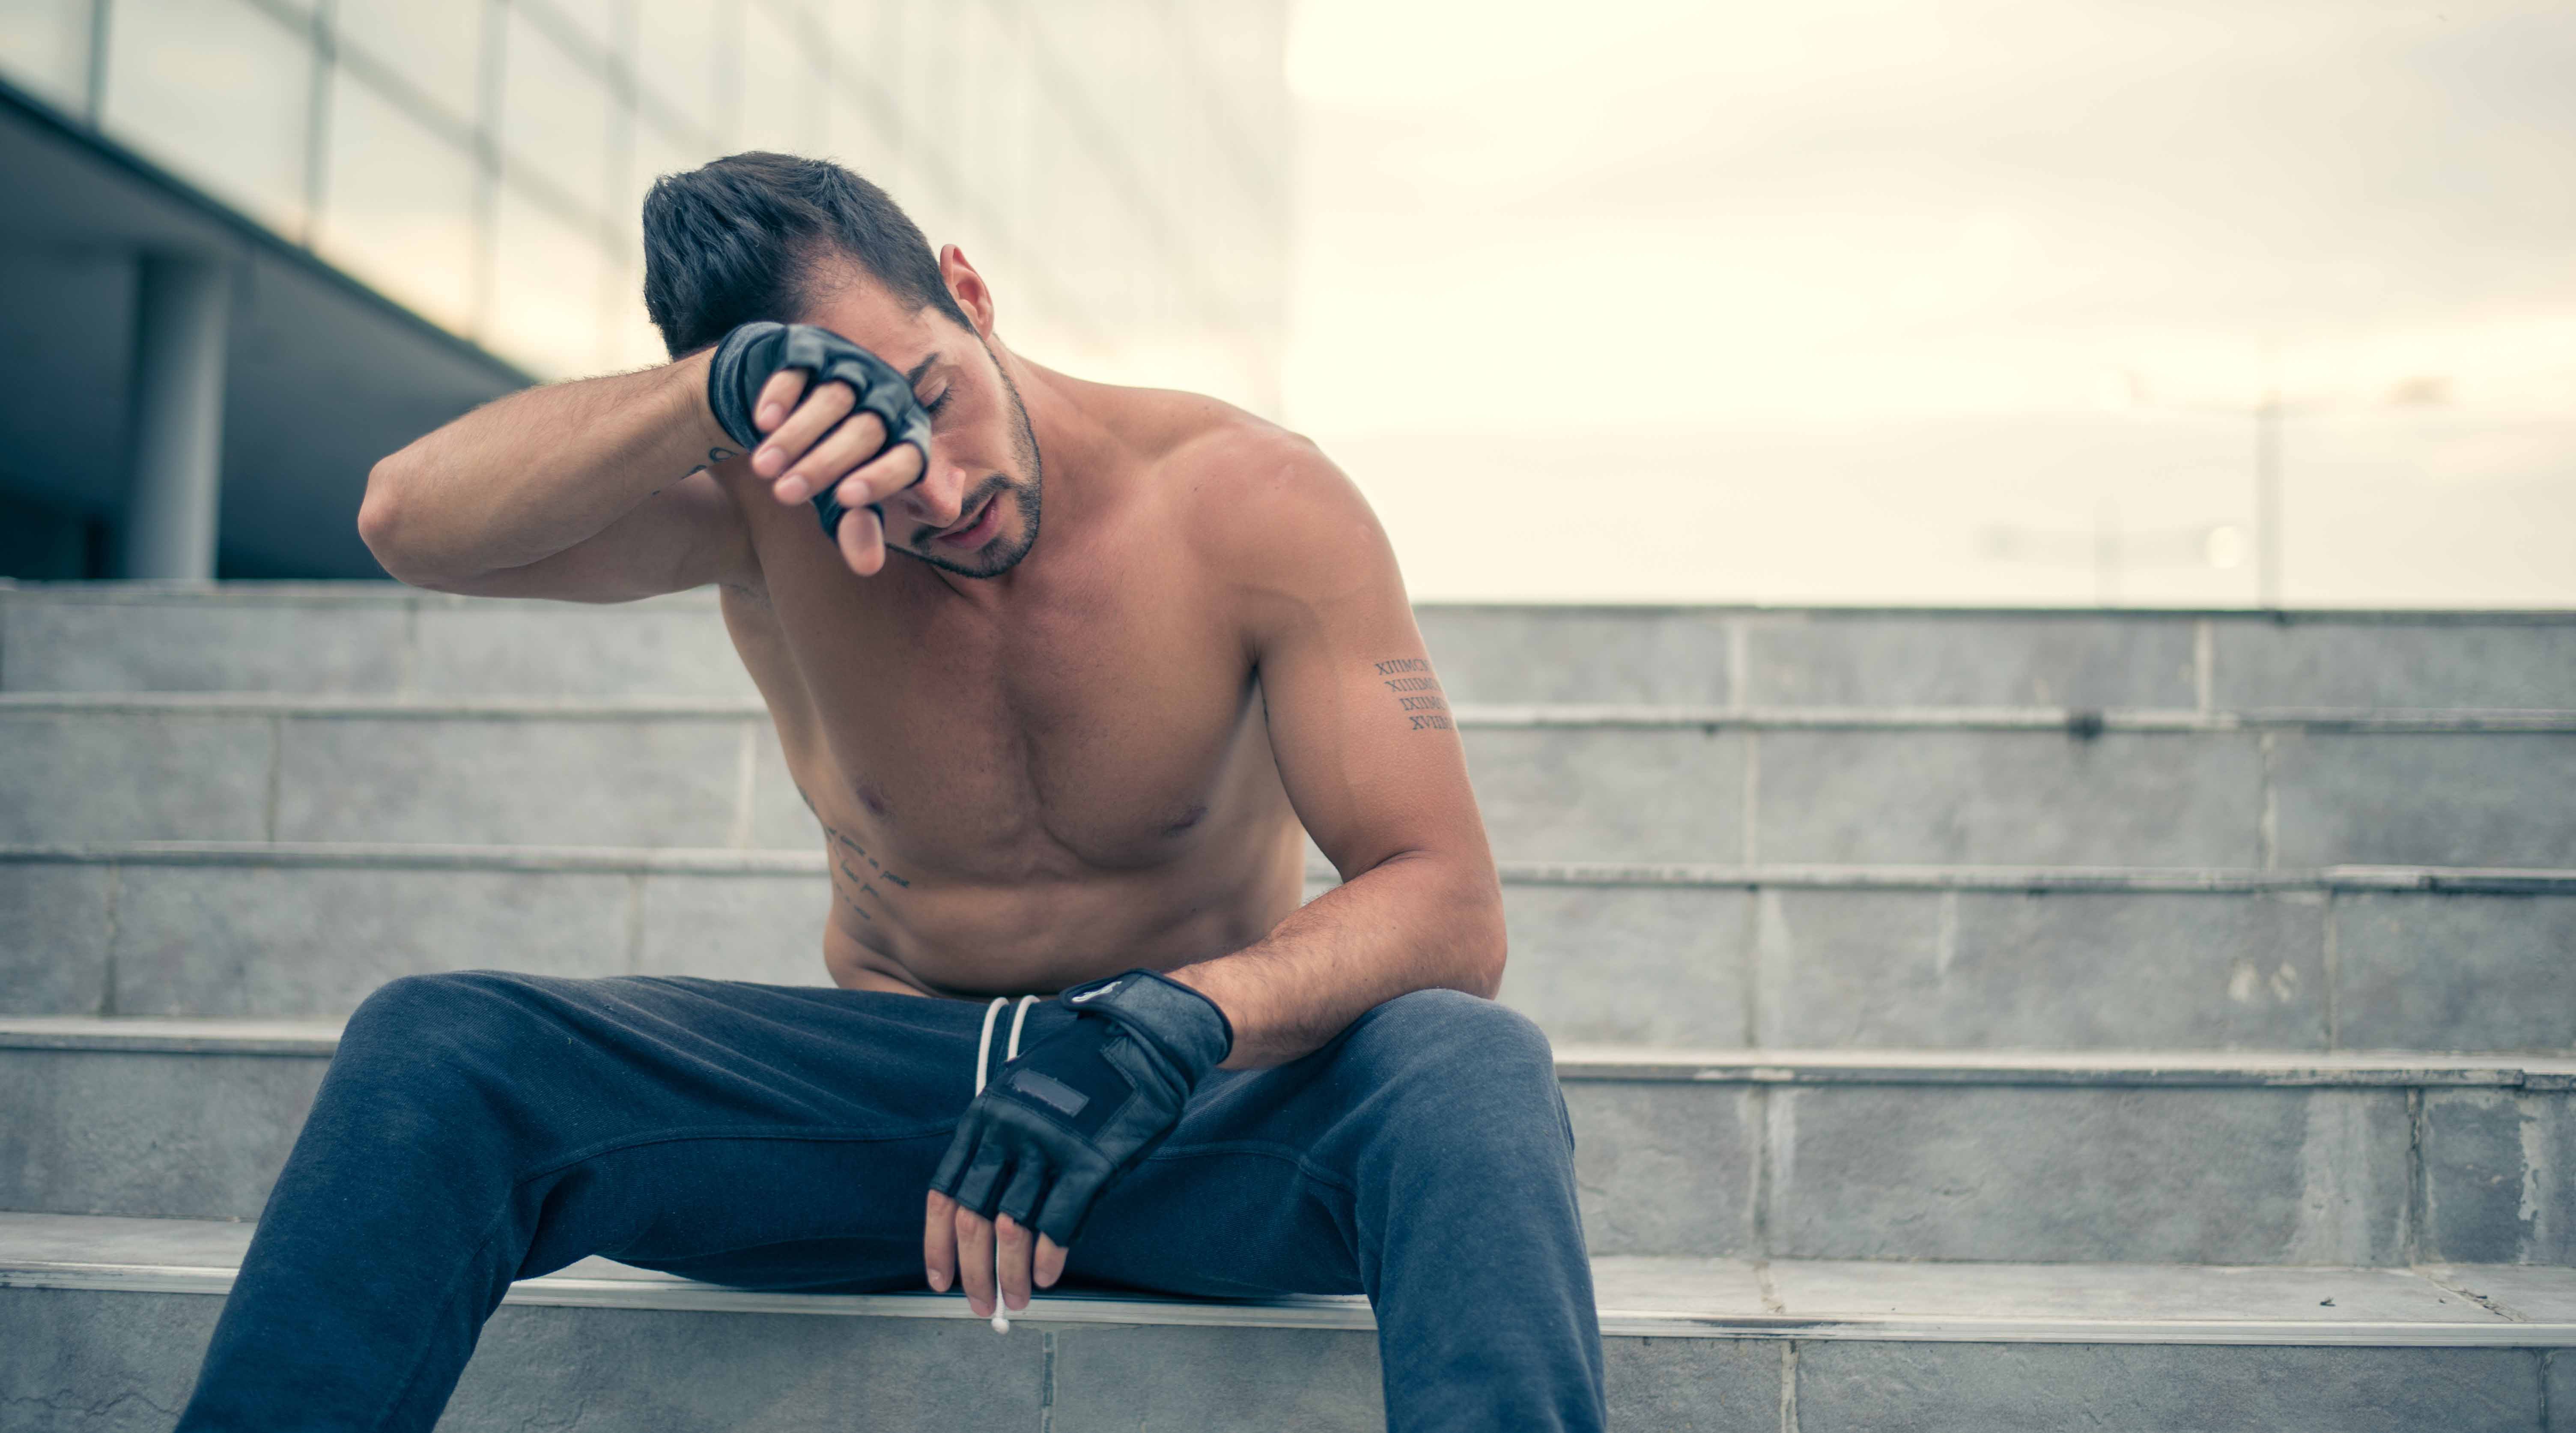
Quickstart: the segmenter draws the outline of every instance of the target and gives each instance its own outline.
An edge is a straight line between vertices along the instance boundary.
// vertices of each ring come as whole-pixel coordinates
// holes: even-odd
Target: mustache
[[[978,512],[988,499],[995,498],[1010,491],[1014,484],[1007,478],[997,473],[981,483],[961,503],[961,522],[966,515]],[[909,545],[920,548],[951,528],[922,526],[917,531]]]

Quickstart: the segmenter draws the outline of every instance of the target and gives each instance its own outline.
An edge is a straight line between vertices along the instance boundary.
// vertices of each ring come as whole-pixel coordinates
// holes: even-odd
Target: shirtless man
[[[822,952],[832,989],[641,977],[570,981],[485,971],[398,979],[355,1013],[224,1313],[182,1429],[430,1427],[508,1284],[595,1254],[717,1282],[768,1289],[962,1289],[980,1318],[1063,1278],[1207,1295],[1365,1291],[1375,1308],[1392,1429],[1599,1429],[1603,1368],[1563,1107],[1544,1037],[1493,999],[1505,956],[1498,885],[1479,814],[1387,541],[1359,493],[1306,441],[1207,398],[1083,382],[1015,355],[996,333],[996,296],[956,246],[936,252],[883,192],[830,163],[746,154],[661,181],[646,206],[648,306],[676,359],[663,368],[524,391],[458,419],[377,465],[358,523],[389,572],[437,591],[608,602],[716,584],[731,637],[772,713],[792,775],[822,825],[833,892]],[[778,320],[867,352],[820,376],[782,366]],[[1301,907],[1303,829],[1344,877]]]

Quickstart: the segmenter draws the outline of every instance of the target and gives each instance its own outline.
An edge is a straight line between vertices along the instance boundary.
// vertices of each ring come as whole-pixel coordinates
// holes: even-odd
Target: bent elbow
[[[420,559],[413,523],[407,515],[410,474],[402,452],[381,459],[372,467],[356,519],[357,532],[362,542],[388,574],[404,584],[436,590],[440,585],[437,573]]]

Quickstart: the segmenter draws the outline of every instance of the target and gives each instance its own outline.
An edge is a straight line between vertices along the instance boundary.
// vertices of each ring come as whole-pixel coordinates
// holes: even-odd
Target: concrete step
[[[2064,711],[1747,711],[1653,707],[1469,707],[1458,712],[1486,823],[1502,860],[2055,865],[2297,868],[2350,863],[2565,868],[2576,855],[2576,713],[2071,713]],[[725,699],[397,699],[277,696],[0,694],[0,841],[257,840],[794,848],[819,842],[757,703]]]
[[[2214,711],[2272,707],[2576,709],[2576,614],[2565,612],[2225,612],[1423,604],[1417,618],[1452,697],[1479,702],[1627,702],[1751,706],[2030,706]],[[711,590],[609,607],[457,597],[376,583],[232,583],[209,589],[121,583],[0,585],[0,687],[17,691],[251,691],[455,695],[752,695],[718,619]]]
[[[1511,865],[1502,868],[1512,954],[1503,996],[1559,1040],[1701,1046],[2517,1051],[2576,1055],[2576,873],[2342,867],[2308,871],[1874,867]],[[344,1015],[380,983],[404,974],[496,966],[558,975],[681,974],[792,984],[823,982],[818,953],[828,889],[819,852],[130,842],[100,846],[0,847],[0,1013],[289,1017]]]
[[[1559,1075],[1576,1128],[1587,1231],[1594,1253],[1731,1257],[2390,1265],[2413,1262],[2576,1263],[2576,1062],[2428,1056],[2134,1053],[1679,1051],[1568,1045],[1558,1048]],[[337,1022],[0,1018],[0,1107],[16,1112],[0,1131],[0,1209],[168,1217],[253,1218],[300,1125],[337,1036]]]
[[[2000,1263],[1904,1264],[1606,1256],[1595,1263],[1614,1427],[1639,1433],[1836,1433],[1843,1429],[1990,1430],[2115,1426],[2127,1430],[2367,1433],[2440,1427],[2483,1433],[2561,1433],[2576,1377],[2576,1269],[2531,1267],[2273,1268]],[[1099,1293],[1041,1296],[997,1338],[952,1295],[778,1295],[719,1289],[593,1259],[515,1286],[488,1327],[441,1429],[520,1429],[578,1421],[661,1430],[995,1428],[1082,1430],[1381,1429],[1374,1323],[1363,1299],[1312,1296],[1222,1303]],[[0,1214],[0,1382],[12,1390],[10,1427],[33,1433],[164,1428],[184,1400],[251,1230],[244,1224]]]

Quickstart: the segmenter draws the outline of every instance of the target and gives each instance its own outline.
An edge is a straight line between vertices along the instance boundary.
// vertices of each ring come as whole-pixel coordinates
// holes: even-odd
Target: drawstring
[[[991,1039],[1000,1011],[1012,1003],[1008,997],[994,997],[987,1008],[980,1033],[974,1091],[979,1096],[987,1082]],[[1039,997],[1029,995],[1020,998],[1008,1032],[1005,1062],[1016,1058],[1024,1021],[1031,1006],[1039,1003]],[[1009,1329],[1008,1313],[1002,1302],[998,1275],[1000,1259],[997,1232],[994,1263],[996,1273],[995,1310],[990,1322],[997,1333],[1007,1333]]]

